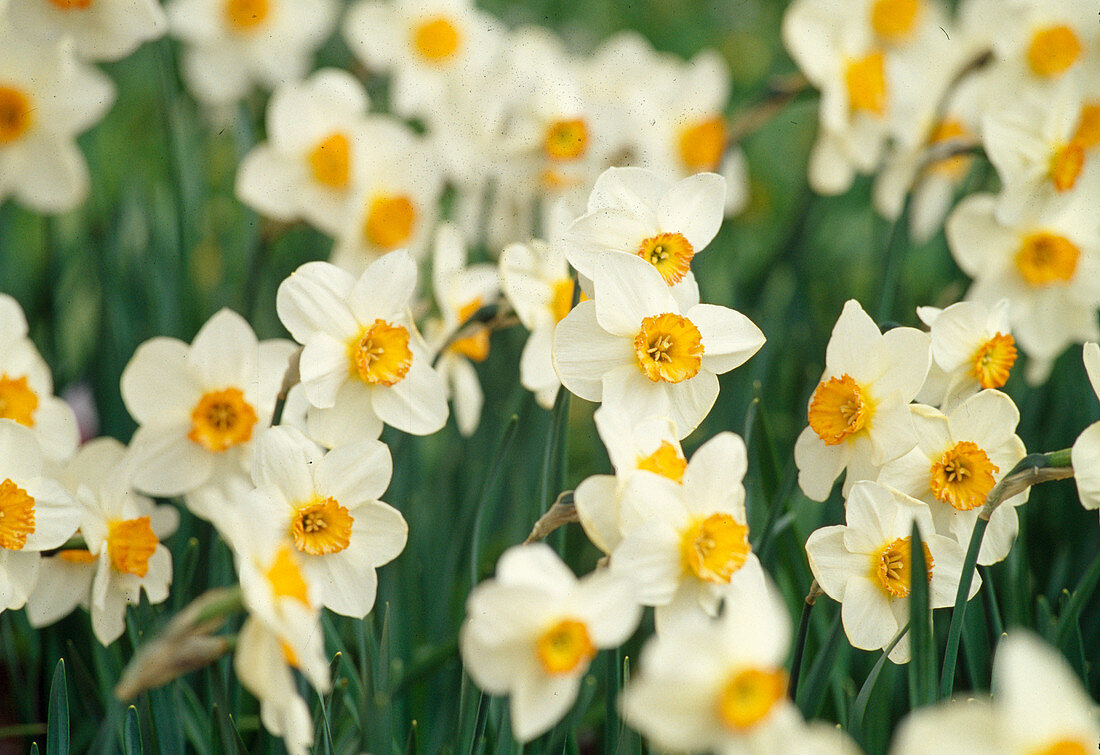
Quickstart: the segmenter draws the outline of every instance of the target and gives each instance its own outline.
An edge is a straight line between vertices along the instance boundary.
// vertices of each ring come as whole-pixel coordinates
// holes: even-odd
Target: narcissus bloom
[[[128,411],[139,425],[130,444],[135,459],[134,486],[149,495],[172,496],[188,493],[208,483],[216,483],[233,474],[247,473],[254,438],[269,424],[294,345],[284,339],[258,341],[250,325],[237,313],[223,308],[201,328],[190,346],[177,339],[159,336],[140,345],[121,376],[121,393]],[[210,513],[196,510],[201,517]]]
[[[950,538],[935,534],[930,511],[926,504],[874,482],[864,481],[853,486],[846,507],[846,524],[820,528],[811,534],[806,543],[806,552],[814,577],[827,595],[841,603],[844,628],[852,646],[872,651],[885,648],[909,621],[909,597],[912,578],[925,578],[928,582],[930,609],[954,605],[964,557],[963,547]],[[923,544],[926,575],[914,575],[911,539],[914,521],[918,526]],[[910,657],[909,637],[907,633],[888,656],[894,663],[907,663]],[[980,586],[980,577],[975,573],[968,597],[973,597]]]
[[[616,647],[628,639],[637,628],[642,609],[635,603],[631,583],[602,569],[578,580],[547,545],[536,544],[512,547],[498,561],[496,578],[483,583],[471,592],[466,605],[466,619],[460,632],[460,647],[465,668],[477,685],[491,694],[509,694],[512,730],[517,740],[525,743],[545,732],[569,710],[576,697],[583,676],[599,649]]]
[[[88,168],[74,138],[102,119],[114,100],[115,88],[111,80],[94,68],[78,62],[69,42],[39,43],[11,27],[5,18],[0,17],[0,202],[11,196],[31,210],[46,213],[57,213],[74,208],[83,201],[89,189]]]
[[[405,547],[408,527],[400,512],[378,499],[389,483],[393,464],[387,447],[379,441],[369,440],[341,447],[326,454],[298,430],[286,427],[274,427],[260,435],[252,467],[252,480],[258,489],[254,498],[261,503],[262,516],[275,521],[297,553],[302,573],[312,587],[318,603],[342,615],[362,618],[373,608],[377,584],[376,568],[394,559]]]
[[[732,309],[701,303],[682,310],[657,268],[636,255],[605,251],[593,264],[595,301],[582,302],[559,323],[554,336],[553,361],[564,387],[585,400],[610,402],[621,410],[640,418],[663,414],[673,419],[681,438],[690,433],[705,417],[719,394],[718,375],[741,365],[764,345],[764,335],[748,318]]]
[[[929,367],[928,335],[912,328],[895,328],[883,334],[855,300],[848,300],[838,320],[827,348],[825,372],[809,403],[808,414],[809,426],[800,434],[795,447],[795,458],[799,471],[799,484],[805,494],[813,500],[825,501],[837,477],[846,469],[845,494],[857,480],[874,479],[880,466],[913,449],[917,441],[913,428],[908,404],[921,388]]]
[[[132,490],[132,456],[128,456],[122,444],[111,438],[99,438],[84,445],[64,469],[63,480],[81,505],[80,532],[86,548],[63,550],[41,562],[37,584],[27,603],[27,614],[32,626],[39,627],[54,623],[80,605],[89,609],[96,638],[104,645],[109,645],[124,633],[127,604],[137,604],[143,590],[152,605],[167,599],[172,573],[171,554],[161,541],[175,531],[179,519],[177,509],[168,505],[155,506],[152,500]]]
[[[700,615],[685,616],[672,631],[652,637],[644,647],[638,669],[622,693],[622,711],[628,724],[642,733],[656,749],[680,752],[756,753],[803,752],[834,754],[859,752],[847,736],[831,725],[805,723],[787,692],[787,675],[783,667],[789,648],[790,624],[785,605],[761,573],[752,578],[734,580],[724,591],[730,606],[716,621]]]
[[[278,316],[294,338],[304,346],[300,360],[300,372],[304,392],[311,406],[307,421],[311,437],[330,447],[357,440],[378,438],[384,422],[408,433],[423,435],[435,432],[444,426],[448,415],[445,385],[433,367],[428,352],[408,310],[416,288],[417,268],[411,257],[403,250],[382,256],[356,280],[348,272],[326,262],[305,263],[279,286],[276,303]]]
[[[1024,630],[1013,630],[997,645],[992,672],[992,700],[984,699],[946,702],[914,711],[901,722],[890,750],[891,755],[937,755],[964,752],[980,755],[1030,755],[1034,753],[1083,753],[1091,751],[1100,739],[1100,726],[1095,705],[1080,680],[1059,652],[1036,636]]]
[[[63,37],[71,37],[76,54],[87,60],[117,60],[130,54],[143,42],[161,37],[167,30],[167,19],[157,0],[23,0],[8,4],[7,13],[13,26],[19,33],[42,42],[51,43]]]
[[[1085,429],[1073,444],[1071,456],[1075,479],[1081,501],[1086,509],[1094,510],[1100,508],[1100,421]],[[1100,347],[1095,343],[1085,343],[1083,350],[1083,359],[1093,391],[1100,399]]]
[[[951,537],[966,549],[978,516],[989,492],[1025,455],[1026,449],[1015,432],[1020,413],[1007,395],[995,390],[984,390],[957,405],[946,414],[927,406],[914,405],[912,415],[918,440],[916,448],[898,459],[886,463],[876,480],[924,502],[930,507],[936,532]],[[1027,501],[1029,492],[1025,491],[1002,502],[990,517],[977,562],[986,565],[1002,560],[1012,547],[1018,528],[1015,507]]]

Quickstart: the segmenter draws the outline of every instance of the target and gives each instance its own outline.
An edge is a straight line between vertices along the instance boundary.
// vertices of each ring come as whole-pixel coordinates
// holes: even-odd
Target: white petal
[[[402,431],[417,435],[426,435],[436,432],[445,425],[448,415],[448,408],[445,386],[440,376],[430,365],[423,355],[417,354],[404,378],[393,386],[373,386],[371,392],[372,408],[382,421]]]
[[[351,275],[337,267],[325,262],[309,262],[301,266],[289,277],[280,284],[277,294],[276,308],[281,321],[297,342],[304,344],[319,333],[327,333],[338,340],[345,340],[357,334],[358,326],[346,302],[355,282]]]
[[[562,384],[573,393],[588,401],[600,401],[602,397],[602,377],[614,368],[637,362],[631,340],[609,334],[597,322],[595,301],[589,301],[578,304],[555,328],[552,358],[555,369]]]
[[[377,500],[386,491],[392,475],[392,459],[388,447],[380,441],[368,440],[334,449],[316,466],[314,474],[319,494],[334,497],[347,507],[361,502]]]
[[[370,324],[377,318],[389,320],[399,318],[403,314],[416,287],[417,273],[416,264],[406,251],[398,250],[384,255],[370,265],[354,285],[348,300],[351,311],[360,323]]]
[[[735,310],[711,304],[698,304],[687,313],[688,319],[699,329],[704,347],[703,363],[707,369],[716,374],[722,374],[741,365],[755,354],[765,343],[765,336],[750,319]]]
[[[135,455],[134,486],[149,495],[168,497],[179,495],[194,489],[209,479],[213,465],[212,454],[187,438],[189,427],[184,425],[162,427],[144,426],[138,428],[131,442],[131,447]]]
[[[722,176],[712,173],[700,173],[677,182],[661,199],[657,207],[657,219],[662,232],[678,232],[686,237],[696,254],[702,251],[717,234],[725,214],[726,181]]]
[[[187,361],[188,345],[175,338],[157,337],[144,342],[139,346],[123,371],[120,382],[121,392],[126,408],[138,424],[146,424],[162,417],[171,415],[188,416],[201,395],[202,390],[191,374]]]
[[[275,427],[267,430],[258,438],[252,461],[251,472],[253,481],[257,487],[274,487],[280,492],[285,501],[293,505],[305,503],[315,495],[311,467],[321,460],[322,455],[316,445],[297,429],[286,427]]]
[[[188,363],[203,389],[215,389],[231,386],[242,387],[254,380],[258,341],[250,325],[237,313],[228,309],[222,309],[209,319],[196,335],[188,355]]]
[[[594,265],[593,278],[597,319],[604,330],[617,336],[633,338],[639,331],[642,322],[646,317],[663,313],[677,313],[676,304],[663,279],[654,267],[640,257],[633,255],[606,253],[598,256]]]

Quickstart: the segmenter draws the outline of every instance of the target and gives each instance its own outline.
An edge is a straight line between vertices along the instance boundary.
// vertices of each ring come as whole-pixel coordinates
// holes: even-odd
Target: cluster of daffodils
[[[1095,8],[1084,0],[963,0],[952,15],[941,0],[798,0],[788,9],[783,28],[786,47],[812,84],[821,90],[820,128],[809,166],[809,182],[819,193],[845,192],[856,173],[875,174],[875,207],[888,218],[898,218],[909,199],[911,235],[922,241],[946,225],[947,240],[958,266],[975,281],[965,298],[989,306],[1007,297],[1009,319],[1021,348],[1030,358],[1026,377],[1035,383],[1044,380],[1054,359],[1069,345],[1100,338],[1096,315],[1100,305],[1100,222],[1094,209],[1100,201],[1100,43],[1095,32]],[[959,151],[981,148],[999,177],[999,193],[975,193],[951,211],[955,197],[974,168],[975,158]]]

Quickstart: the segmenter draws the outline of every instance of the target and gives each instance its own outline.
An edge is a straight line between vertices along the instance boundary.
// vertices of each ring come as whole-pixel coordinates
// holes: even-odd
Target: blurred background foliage
[[[105,68],[118,85],[118,100],[105,120],[79,140],[92,172],[92,194],[82,208],[60,217],[40,217],[8,202],[0,206],[0,289],[18,298],[27,313],[33,339],[53,368],[58,391],[91,387],[102,433],[127,440],[135,427],[121,403],[118,378],[136,346],[156,334],[191,339],[204,320],[223,306],[244,313],[262,337],[284,336],[273,307],[276,287],[299,263],[327,257],[332,241],[303,225],[283,226],[265,221],[233,198],[234,173],[243,155],[262,138],[266,94],[255,91],[231,126],[212,124],[180,86],[177,44],[164,38]],[[566,462],[550,470],[549,499],[540,498],[551,419],[518,384],[518,358],[525,335],[518,328],[496,334],[490,358],[478,367],[488,396],[480,428],[463,440],[452,423],[434,437],[416,438],[385,430],[395,460],[393,481],[384,498],[403,512],[411,527],[408,548],[381,571],[377,608],[362,622],[326,614],[324,621],[334,671],[335,691],[315,705],[318,752],[511,751],[504,700],[483,698],[463,676],[456,646],[466,595],[507,546],[520,542],[556,493],[610,467],[591,421],[592,406],[575,399],[569,412]],[[688,452],[722,429],[741,433],[749,444],[748,509],[755,547],[797,616],[811,578],[802,546],[812,529],[844,520],[839,495],[823,505],[807,501],[797,488],[791,448],[805,421],[806,401],[823,368],[825,345],[845,299],[855,298],[880,319],[916,326],[916,304],[946,305],[963,297],[968,282],[953,263],[942,234],[920,247],[902,241],[888,253],[890,226],[871,211],[868,179],[841,197],[816,197],[805,184],[806,159],[816,131],[816,95],[807,92],[744,142],[751,170],[751,203],[695,262],[703,300],[739,308],[762,328],[769,342],[746,366],[722,376],[719,402],[699,430],[684,442]],[[231,555],[206,524],[186,517],[170,541],[176,576],[168,603],[131,610],[128,635],[108,648],[98,646],[82,611],[45,630],[32,631],[21,611],[0,613],[0,750],[20,753],[45,741],[51,680],[62,656],[72,751],[221,752],[282,752],[282,743],[259,728],[256,703],[234,680],[229,658],[137,699],[132,713],[110,691],[136,644],[204,589],[235,582]],[[1008,559],[981,572],[989,585],[968,610],[956,690],[988,688],[993,644],[1002,628],[1024,625],[1053,640],[1063,614],[1080,620],[1060,634],[1060,647],[1097,698],[1100,686],[1092,668],[1100,642],[1100,602],[1092,595],[1099,536],[1095,515],[1081,509],[1072,481],[1038,486],[1020,512],[1021,535]],[[577,52],[587,52],[617,30],[636,29],[661,50],[688,57],[709,46],[728,60],[733,84],[730,114],[739,113],[761,98],[771,77],[795,71],[778,38],[784,2],[772,0],[488,0],[480,4],[513,26],[532,22],[554,28]],[[804,714],[848,724],[854,701],[879,654],[851,649],[839,627],[839,607],[823,597],[812,617],[798,700]],[[1075,348],[1059,359],[1048,383],[1031,389],[1016,374],[1006,389],[1021,408],[1020,434],[1031,452],[1065,448],[1099,413]],[[591,668],[574,712],[529,751],[640,751],[641,743],[618,725],[612,701],[641,644],[637,639],[616,653],[603,652]],[[856,737],[869,752],[883,752],[896,720],[909,708],[904,669],[885,664]],[[599,555],[574,524],[551,538],[577,573],[592,569]],[[318,64],[357,68],[338,35],[319,54]],[[995,181],[980,159],[969,189]],[[384,101],[385,81],[367,81],[375,104]],[[935,630],[942,649],[949,611],[939,611]]]

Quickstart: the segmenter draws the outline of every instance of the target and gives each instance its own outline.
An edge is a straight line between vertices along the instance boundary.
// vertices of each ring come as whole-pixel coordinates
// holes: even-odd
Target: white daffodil
[[[27,600],[35,583],[39,568],[40,552],[61,546],[75,533],[81,522],[80,507],[64,487],[45,473],[45,461],[36,438],[30,430],[11,420],[0,419],[0,611],[21,608]]]
[[[310,436],[329,448],[358,440],[378,438],[384,423],[411,434],[426,435],[443,428],[448,415],[445,384],[432,366],[429,354],[408,310],[416,288],[417,268],[411,257],[403,250],[385,255],[366,269],[357,280],[340,268],[325,262],[309,262],[300,267],[278,288],[276,306],[279,317],[292,336],[303,345],[299,370],[306,397],[311,405],[307,419]]]
[[[330,34],[336,20],[337,4],[334,0],[172,0],[166,6],[171,34],[184,43],[181,72],[189,90],[203,104],[214,106],[229,105],[245,96],[254,84],[270,89],[303,79],[311,67],[311,56]]]
[[[362,155],[360,179],[331,255],[331,262],[357,276],[381,256],[402,247],[419,259],[427,246],[437,213],[442,184],[440,169],[435,156],[424,141],[415,135],[409,127],[391,117],[373,116],[364,127],[361,138],[368,148]]]
[[[611,555],[612,570],[635,581],[639,603],[656,606],[657,632],[662,632],[686,613],[717,614],[724,590],[737,573],[762,574],[762,569],[749,544],[742,480],[748,464],[744,442],[733,433],[726,432],[716,435],[696,451],[681,480],[655,474],[634,474],[624,483],[618,519],[622,537]]]
[[[681,448],[676,427],[669,418],[658,416],[650,417],[639,421],[615,411],[613,407],[602,407],[593,414],[595,423],[614,470],[615,475],[593,475],[582,481],[573,493],[577,516],[589,539],[604,553],[610,554],[620,542],[622,535],[620,528],[620,501],[624,488],[635,472],[653,473],[682,483],[688,463]]]
[[[965,298],[989,305],[1007,297],[1012,331],[1018,345],[1031,359],[1026,378],[1041,382],[1055,357],[1071,343],[1100,340],[1095,311],[1100,303],[1100,222],[1091,195],[1084,192],[1065,208],[1049,206],[1012,224],[1001,223],[996,216],[997,199],[992,194],[975,194],[962,201],[946,222],[947,238],[953,255],[962,270],[975,279]],[[1090,175],[1100,180],[1100,163]]]
[[[853,486],[846,505],[846,524],[820,528],[812,533],[806,543],[807,558],[815,579],[828,596],[841,603],[844,629],[852,646],[867,650],[884,649],[909,621],[909,597],[913,575],[911,545],[913,522],[917,523],[923,545],[930,609],[954,605],[964,558],[963,547],[951,538],[935,534],[928,505],[874,482],[862,481]],[[894,663],[906,663],[911,658],[908,633],[895,647],[889,657]],[[969,593],[971,598],[981,586],[980,578],[975,574]]]
[[[764,335],[747,317],[732,309],[703,303],[682,309],[656,267],[635,255],[607,251],[596,260],[593,268],[595,301],[579,303],[558,325],[554,335],[553,362],[564,387],[585,400],[609,403],[638,418],[663,414],[673,419],[681,438],[687,435],[702,421],[718,396],[718,375],[743,364],[764,345]]]
[[[377,584],[376,568],[394,559],[405,547],[408,527],[400,512],[378,499],[388,485],[393,465],[386,445],[372,439],[344,446],[326,454],[296,428],[276,427],[265,431],[258,440],[251,475],[266,516],[277,523],[298,553],[302,572],[314,591],[318,603],[342,615],[363,618],[373,608]]]
[[[351,200],[368,159],[364,153],[375,148],[363,134],[369,100],[361,83],[345,70],[328,68],[316,72],[304,82],[292,82],[278,88],[269,101],[266,122],[269,141],[257,146],[244,157],[237,178],[236,193],[241,200],[262,214],[283,221],[292,221],[302,217],[329,235],[337,235],[346,224]]]
[[[74,138],[102,119],[114,100],[115,88],[110,79],[96,69],[78,62],[69,42],[42,44],[16,30],[0,15],[0,201],[11,197],[35,212],[56,213],[74,208],[83,201],[89,190],[88,168]]]
[[[718,232],[724,216],[725,179],[715,174],[701,173],[671,184],[654,172],[638,168],[611,168],[598,178],[588,201],[588,212],[573,222],[563,237],[563,247],[571,265],[585,278],[593,279],[597,260],[604,251],[641,258],[657,270],[684,310],[698,303],[698,289],[690,269],[691,260],[706,247]]]
[[[484,362],[488,358],[490,349],[490,329],[484,324],[467,324],[471,317],[483,307],[496,302],[500,294],[499,274],[493,264],[467,265],[466,243],[456,225],[448,224],[437,230],[432,270],[433,292],[442,317],[428,324],[425,331],[433,353],[438,354],[436,368],[447,386],[449,396],[453,404],[456,423],[461,434],[468,437],[473,434],[479,424],[484,397],[474,363]]]
[[[1071,453],[1074,476],[1081,501],[1086,509],[1093,510],[1100,508],[1100,421],[1087,427],[1074,442]],[[1100,398],[1100,347],[1095,343],[1085,343],[1083,350],[1083,361],[1094,393]]]
[[[1017,357],[1015,342],[1011,334],[1007,300],[1002,299],[991,306],[976,302],[959,302],[941,310],[930,307],[918,307],[917,314],[930,328],[932,363],[927,381],[918,397],[948,412],[955,405],[983,389],[996,389],[1005,386]]]
[[[837,477],[847,469],[844,487],[845,495],[855,481],[875,478],[879,467],[913,449],[917,442],[908,405],[921,388],[929,367],[929,340],[927,335],[913,328],[895,328],[883,334],[855,300],[848,300],[838,320],[827,348],[825,372],[809,403],[808,414],[809,425],[800,435],[794,448],[801,490],[812,500],[826,501]]]
[[[52,43],[63,37],[71,38],[77,55],[86,60],[117,60],[131,54],[141,43],[162,37],[167,29],[167,20],[163,10],[157,0],[23,0],[9,4],[7,13],[13,26],[19,33],[43,43]]]
[[[133,459],[119,441],[109,438],[99,438],[84,445],[64,469],[63,481],[82,506],[79,531],[86,548],[63,550],[41,562],[37,584],[27,603],[27,614],[32,626],[41,627],[57,622],[79,605],[89,609],[94,633],[102,645],[109,645],[124,633],[127,604],[137,604],[143,589],[150,604],[162,603],[167,597],[172,575],[171,554],[161,541],[175,531],[179,519],[177,509],[167,505],[155,506],[152,500],[133,491],[131,484]]]
[[[61,462],[73,455],[79,441],[79,435],[75,414],[68,404],[53,394],[53,382],[50,370],[27,335],[28,329],[24,313],[16,300],[5,294],[0,294],[0,419],[9,419],[31,429],[36,437],[45,456],[52,461]]]
[[[1095,705],[1080,680],[1058,651],[1027,631],[1014,629],[999,642],[994,657],[992,680],[992,700],[981,696],[974,700],[954,700],[911,712],[899,725],[890,748],[891,755],[946,755],[963,752],[979,755],[1030,755],[1034,753],[1082,753],[1091,751],[1100,739],[1100,726]]]
[[[639,667],[622,693],[622,711],[627,724],[641,732],[655,749],[680,752],[755,753],[810,752],[828,755],[859,752],[848,737],[832,726],[805,723],[787,692],[787,675],[783,667],[789,649],[790,623],[786,608],[773,587],[760,575],[753,579],[736,579],[724,590],[731,605],[716,621],[700,615],[685,617],[673,630],[650,639],[643,649]]]
[[[121,393],[127,409],[139,426],[130,444],[135,460],[134,487],[153,496],[182,495],[247,471],[255,435],[269,424],[294,345],[284,339],[258,341],[250,325],[237,313],[225,308],[212,316],[196,335],[191,346],[175,338],[156,337],[140,345],[121,376]],[[198,504],[193,512],[208,519],[212,514]]]
[[[983,390],[957,405],[946,414],[927,406],[914,405],[913,419],[918,439],[917,447],[906,455],[885,464],[876,480],[924,502],[930,507],[936,532],[953,538],[963,547],[967,547],[980,510],[993,486],[1025,456],[1026,449],[1015,432],[1020,412],[1008,396],[996,390]],[[977,562],[983,565],[995,563],[1006,557],[1019,530],[1015,507],[1025,502],[1028,496],[1027,491],[1003,501],[990,517]]]
[[[354,55],[370,68],[390,72],[392,80],[391,93],[394,111],[403,116],[431,118],[441,103],[447,100],[450,88],[465,74],[475,74],[484,70],[497,54],[502,30],[492,16],[474,7],[472,0],[361,0],[350,7],[343,26],[343,35]]]
[[[512,731],[518,741],[527,742],[546,731],[566,714],[575,700],[583,676],[599,649],[618,647],[634,633],[641,617],[641,608],[635,603],[631,583],[602,569],[579,580],[546,544],[515,546],[504,553],[498,562],[496,578],[482,583],[470,593],[466,607],[466,618],[460,633],[460,648],[465,668],[477,685],[491,694],[509,694]]]

